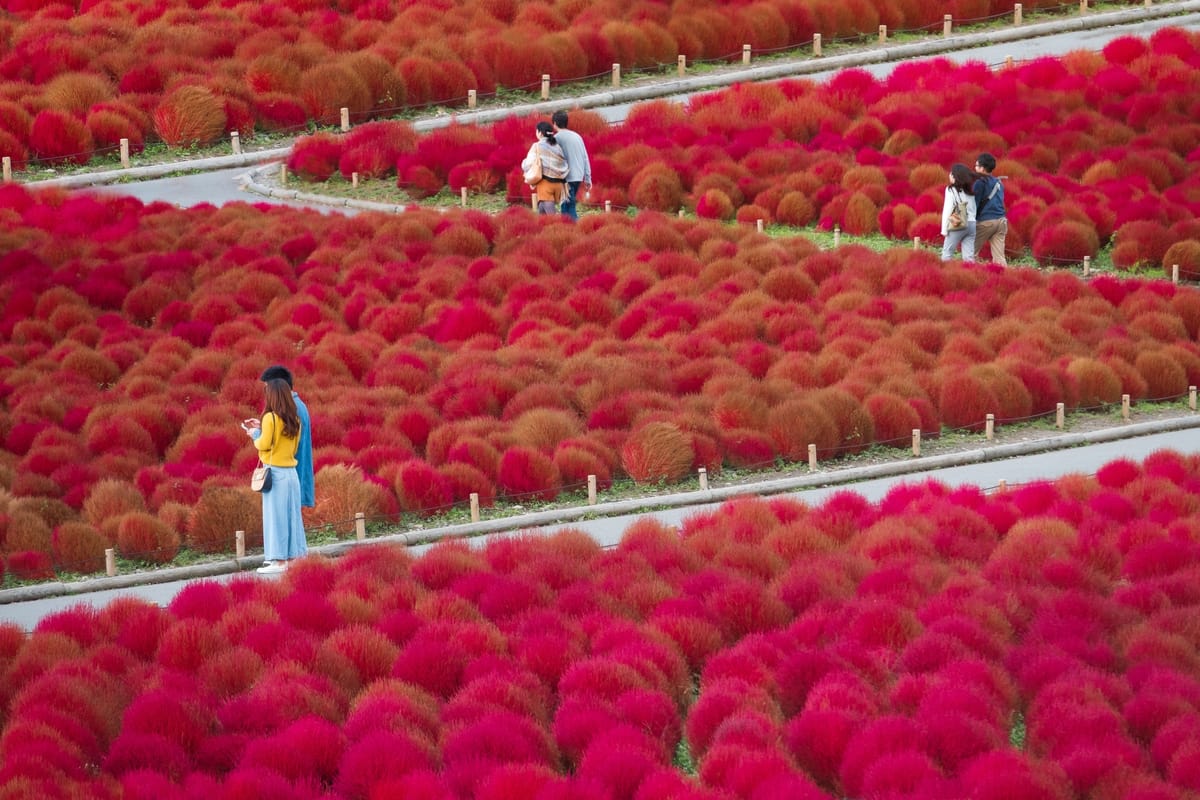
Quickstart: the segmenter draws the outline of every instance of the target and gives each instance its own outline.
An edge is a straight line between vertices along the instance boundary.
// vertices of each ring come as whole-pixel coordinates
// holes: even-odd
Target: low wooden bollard
[[[550,96],[550,74],[543,74],[541,77],[541,100],[548,100]]]
[[[115,557],[115,551],[112,547],[105,549],[105,561],[106,575],[113,578],[117,573]]]
[[[1004,479],[999,479],[997,485],[997,492],[1005,492],[1007,488],[1007,481]]]
[[[122,168],[130,168],[130,144],[128,138],[121,138],[119,144],[119,155]]]
[[[679,77],[684,77],[686,73],[687,63],[687,56],[680,54],[677,59],[677,69]]]
[[[878,31],[879,39],[879,44],[885,44],[887,40],[888,25],[879,25]]]
[[[280,184],[286,186],[288,179],[288,169],[286,163],[280,163]]]
[[[366,537],[365,518],[364,512],[355,512],[355,533],[357,541],[365,541]]]
[[[1130,394],[1122,394],[1122,419],[1129,422],[1130,416]]]
[[[816,471],[817,467],[817,448],[814,443],[810,443],[807,448],[808,460],[808,466],[810,471]]]
[[[813,57],[822,57],[822,34],[816,33],[813,37]]]
[[[1005,67],[1010,69],[1014,66],[1015,62],[1013,56],[1010,55],[1005,57]]]
[[[467,96],[467,104],[469,109],[475,109],[477,105],[477,89],[469,89]]]
[[[4,156],[0,162],[0,175],[4,182],[10,182],[12,179],[12,161],[10,156]]]
[[[1023,4],[1019,3],[1014,5],[1013,12],[1014,16],[1013,25],[1021,25],[1023,22]]]
[[[1174,284],[1178,284],[1179,282],[1180,269],[1178,264],[1173,264],[1171,270],[1171,279]]]
[[[1083,256],[1083,276],[1089,276],[1090,272],[1091,256]]]
[[[985,436],[986,440],[990,441],[994,439],[995,415],[991,413],[986,414],[985,429]]]
[[[245,557],[246,553],[245,544],[245,530],[237,530],[235,533],[235,556],[240,559]]]
[[[743,65],[749,65],[751,62],[751,56],[752,48],[750,44],[744,44],[742,50],[742,61]]]
[[[352,172],[352,187],[357,189],[359,182],[359,174],[356,172]]]
[[[1061,430],[1065,428],[1065,403],[1059,402],[1056,406],[1056,427]]]
[[[239,132],[235,130],[231,132],[230,136],[231,142],[231,150],[233,155],[240,155],[242,151]]]
[[[685,210],[682,208],[680,208],[677,213],[678,218],[683,219],[685,216]]]
[[[708,491],[708,479],[706,467],[700,467],[698,470],[699,487],[701,491]]]
[[[1190,410],[1195,411],[1197,410],[1197,387],[1194,385],[1189,386],[1189,397],[1188,402]]]
[[[340,109],[340,120],[341,130],[344,132],[348,132],[350,128],[349,110],[347,106]]]
[[[943,17],[943,37],[949,37],[952,33],[952,15],[946,13]]]
[[[840,226],[835,225],[833,231],[833,244],[834,248],[840,247],[840,239],[841,231]]]
[[[621,83],[621,65],[618,63],[612,63],[612,86],[615,88],[620,87]]]
[[[612,209],[612,204],[611,200],[605,200],[604,205],[604,210],[606,213],[610,213]]]
[[[1088,11],[1088,0],[1080,0],[1079,7],[1080,13],[1084,13]]]
[[[531,208],[534,212],[538,212],[538,199],[536,193],[532,193],[531,196]]]
[[[470,510],[470,517],[472,522],[480,522],[480,505],[478,493],[473,492],[469,494]]]
[[[921,432],[919,428],[912,430],[912,451],[914,456],[918,458],[921,454]]]
[[[764,220],[760,218],[756,222],[756,229],[758,233],[764,232]]]
[[[920,250],[921,239],[920,237],[914,237],[913,242],[913,250]]]
[[[461,205],[464,209],[467,207],[468,197],[468,188],[464,186],[460,188],[460,193]]]
[[[589,474],[587,478],[588,505],[594,505],[597,503],[597,477],[593,474]]]

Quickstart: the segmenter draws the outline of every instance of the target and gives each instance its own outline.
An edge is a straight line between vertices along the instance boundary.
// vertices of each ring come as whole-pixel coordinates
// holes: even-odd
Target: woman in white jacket
[[[948,261],[961,246],[964,261],[972,263],[975,259],[976,204],[972,189],[975,174],[963,164],[955,163],[949,172],[942,214],[941,233],[945,237],[942,252],[942,261]]]

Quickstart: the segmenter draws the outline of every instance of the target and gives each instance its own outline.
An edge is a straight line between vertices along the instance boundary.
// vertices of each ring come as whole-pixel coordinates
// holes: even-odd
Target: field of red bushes
[[[476,549],[451,541],[415,559],[398,547],[366,546],[335,562],[313,557],[298,563],[277,583],[246,577],[189,585],[164,609],[133,598],[49,615],[29,637],[16,626],[0,624],[0,783],[10,797],[174,800],[178,798],[422,798],[426,800],[831,800],[844,797],[926,800],[1194,800],[1200,793],[1200,461],[1161,451],[1140,464],[1123,459],[1103,466],[1094,477],[1072,476],[994,493],[930,483],[897,486],[878,505],[841,491],[816,508],[791,500],[743,499],[685,520],[678,531],[649,519],[631,525],[619,546],[604,551],[580,531],[491,539]]]
[[[301,131],[309,122],[336,123],[344,106],[356,122],[430,104],[463,105],[470,89],[487,96],[499,88],[532,89],[549,73],[557,83],[606,74],[614,62],[631,69],[674,64],[681,53],[692,61],[737,58],[747,42],[760,52],[808,44],[818,32],[829,38],[874,36],[880,23],[897,32],[939,26],[947,6],[925,0],[760,0],[732,3],[703,0],[681,4],[639,0],[533,2],[529,0],[424,0],[394,4],[380,0],[221,2],[165,0],[137,5],[109,0],[3,0],[0,22],[0,149],[20,170],[29,159],[44,164],[88,162],[97,152],[112,152],[125,137],[136,153],[153,137],[173,146],[211,143],[230,131]],[[1011,14],[1013,3],[1002,0],[959,0],[954,9],[962,21]],[[1060,7],[1059,0],[1026,0],[1025,10]]]
[[[987,413],[1004,422],[1117,402],[1177,398],[1200,381],[1200,292],[1163,281],[1123,280],[939,262],[935,254],[906,247],[878,253],[856,245],[825,252],[803,237],[770,238],[752,228],[662,215],[592,214],[576,225],[514,207],[498,215],[427,210],[349,218],[269,205],[179,208],[118,197],[46,191],[0,186],[0,537],[9,574],[26,579],[102,569],[105,547],[135,560],[170,561],[181,546],[202,552],[231,552],[234,530],[246,530],[251,549],[261,543],[259,500],[245,485],[256,457],[237,422],[261,409],[260,371],[272,362],[290,365],[313,415],[318,504],[308,524],[343,523],[355,514],[437,513],[478,493],[483,504],[545,500],[584,489],[589,474],[605,489],[615,477],[676,483],[703,467],[769,468],[806,459],[810,443],[824,460],[878,445],[908,449],[913,428],[935,437],[944,426],[981,430]]]
[[[1200,35],[1168,28],[1145,40],[1128,37],[1115,40],[1098,53],[1084,51],[992,71],[982,63],[955,64],[943,58],[905,63],[881,80],[861,70],[846,70],[823,84],[800,80],[742,85],[696,97],[686,106],[656,100],[635,106],[624,123],[611,128],[592,112],[576,112],[571,125],[588,139],[595,185],[588,203],[673,212],[684,207],[705,218],[841,229],[851,235],[878,233],[901,239],[940,240],[940,218],[947,172],[954,162],[972,163],[978,152],[992,152],[1000,158],[996,174],[1007,176],[1009,251],[1014,257],[1029,251],[1041,264],[1077,264],[1109,245],[1117,268],[1179,266],[1185,276],[1200,278]],[[511,119],[487,127],[457,126],[418,136],[403,122],[376,122],[345,135],[321,134],[300,140],[288,160],[290,169],[311,180],[325,180],[339,170],[345,178],[396,176],[400,187],[418,199],[445,189],[490,193],[505,189],[509,202],[527,204],[530,196],[518,166],[532,138],[532,119]]]

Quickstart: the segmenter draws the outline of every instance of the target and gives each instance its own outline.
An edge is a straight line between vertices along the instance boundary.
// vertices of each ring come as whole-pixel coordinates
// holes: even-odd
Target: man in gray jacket
[[[552,119],[556,139],[564,152],[568,166],[568,170],[566,178],[565,195],[561,203],[561,213],[573,220],[578,220],[576,203],[581,184],[585,191],[590,191],[592,184],[591,168],[587,150],[582,138],[576,133],[568,129],[568,113],[564,110],[553,112]]]

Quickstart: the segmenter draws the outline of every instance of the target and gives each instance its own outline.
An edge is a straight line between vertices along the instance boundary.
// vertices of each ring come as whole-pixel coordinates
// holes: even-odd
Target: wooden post
[[[914,237],[913,244],[913,250],[920,250],[921,237]]]
[[[822,36],[819,32],[813,35],[813,57],[821,57],[822,53]]]
[[[1090,271],[1091,257],[1085,255],[1083,258],[1083,276],[1090,276]]]
[[[534,212],[538,212],[538,200],[536,192],[531,194],[531,208]]]
[[[1123,420],[1128,421],[1130,418],[1130,394],[1122,394],[1122,416]]]
[[[943,17],[943,37],[949,37],[952,32],[952,15],[946,13]]]
[[[340,109],[340,116],[341,130],[344,132],[348,132],[350,128],[349,110],[347,106]]]
[[[1190,410],[1195,411],[1197,410],[1197,388],[1194,384],[1189,387],[1189,398],[1188,402]]]
[[[479,493],[473,492],[469,494],[470,510],[470,517],[472,522],[480,522],[480,514]]]
[[[117,573],[115,558],[115,551],[112,547],[105,549],[105,557],[106,575],[113,578]]]
[[[10,182],[12,179],[12,164],[11,157],[7,156],[4,156],[0,165],[0,175],[4,182]]]
[[[355,528],[356,540],[360,542],[366,540],[365,517],[364,512],[355,512]]]
[[[749,65],[751,62],[751,51],[752,49],[750,44],[744,44],[742,50],[742,61],[743,65]]]
[[[1056,427],[1061,430],[1065,428],[1065,405],[1062,401],[1056,404]]]
[[[699,487],[701,491],[708,491],[708,479],[706,467],[700,467],[698,470]]]
[[[1020,26],[1023,22],[1023,4],[1019,3],[1014,5],[1014,19],[1013,24]]]
[[[1172,264],[1171,275],[1172,281],[1175,285],[1179,283],[1179,278],[1180,272],[1178,264]]]
[[[237,558],[244,558],[246,553],[245,548],[245,530],[237,530],[235,533],[235,554]]]
[[[879,44],[885,44],[887,40],[887,35],[888,29],[887,25],[880,25],[878,29],[879,39]]]
[[[912,429],[912,452],[915,457],[919,457],[921,448],[921,432],[919,428],[915,429]]]
[[[834,248],[840,247],[840,237],[841,233],[840,226],[835,225],[833,231],[833,244]]]
[[[357,172],[352,172],[352,187],[357,189],[359,182],[359,177]]]
[[[464,209],[467,205],[468,199],[468,188],[465,186],[460,187],[460,193],[461,205]]]
[[[543,74],[541,77],[541,100],[548,100],[550,95],[550,74]]]
[[[130,168],[130,144],[128,138],[121,138],[119,143],[120,147],[120,159],[122,168]]]
[[[1088,10],[1088,0],[1080,0],[1079,7],[1080,13],[1086,13]]]
[[[685,210],[682,208],[680,208],[677,213],[678,218],[683,219],[685,215]]]
[[[764,220],[760,218],[756,222],[756,229],[758,233],[762,233],[764,230]]]
[[[621,85],[621,65],[615,62],[612,66],[612,85],[615,89]]]
[[[234,155],[240,155],[242,152],[240,140],[240,133],[236,130],[231,132],[230,136],[231,140],[231,150]]]
[[[468,90],[467,99],[468,109],[475,109],[477,105],[477,90],[475,89]]]
[[[677,59],[677,68],[679,77],[685,77],[686,69],[687,56],[680,54]]]
[[[807,448],[808,456],[808,465],[810,471],[816,471],[817,467],[817,448],[814,443],[810,443]]]
[[[286,163],[280,163],[280,179],[281,185],[286,186],[288,179],[288,171]]]
[[[986,414],[985,429],[985,436],[986,440],[990,441],[994,439],[995,414],[991,413]]]
[[[594,505],[597,503],[597,477],[593,474],[589,474],[587,478],[588,505]]]
[[[1010,55],[1005,57],[1005,68],[1012,68],[1014,65],[1014,58]]]
[[[604,211],[607,213],[611,212],[612,205],[611,200],[605,200],[604,205]]]
[[[1002,492],[1006,491],[1007,487],[1007,483],[1005,479],[999,479],[997,486],[997,491]]]

